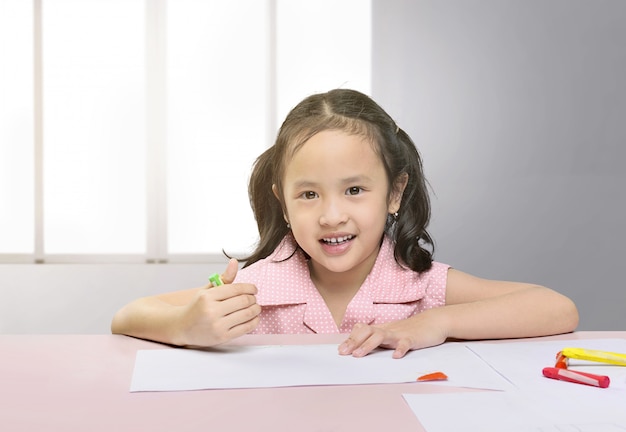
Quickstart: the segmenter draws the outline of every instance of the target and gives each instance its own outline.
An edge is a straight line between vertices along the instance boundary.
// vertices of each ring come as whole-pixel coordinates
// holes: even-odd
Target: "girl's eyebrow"
[[[365,184],[370,183],[373,181],[371,177],[364,175],[358,175],[349,177],[345,178],[339,180],[342,185],[357,184]],[[314,188],[319,186],[318,182],[302,179],[304,180],[296,180],[293,184],[294,189],[310,188]]]
[[[296,189],[311,188],[315,187],[319,184],[318,183],[306,180],[298,180],[293,183],[293,187]]]
[[[372,180],[369,176],[363,175],[358,175],[356,176],[348,177],[340,181],[344,184],[352,184],[357,183],[355,184],[363,183],[367,183],[372,181]]]

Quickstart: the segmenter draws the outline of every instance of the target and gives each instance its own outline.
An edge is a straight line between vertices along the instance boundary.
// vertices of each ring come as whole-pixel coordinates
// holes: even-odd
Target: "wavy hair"
[[[270,255],[290,231],[284,220],[284,205],[282,199],[277,199],[272,190],[272,185],[276,185],[277,195],[283,197],[283,179],[286,164],[299,148],[313,135],[326,130],[339,130],[348,134],[362,136],[370,141],[384,166],[389,185],[388,198],[400,178],[408,176],[397,218],[389,214],[384,232],[395,242],[394,257],[398,263],[418,272],[429,270],[435,245],[426,229],[430,218],[430,202],[420,156],[412,140],[378,104],[365,94],[349,89],[336,89],[325,93],[315,94],[306,98],[290,111],[279,130],[275,144],[259,156],[255,161],[249,182],[248,194],[258,228],[259,240],[253,253],[245,259],[245,267]]]

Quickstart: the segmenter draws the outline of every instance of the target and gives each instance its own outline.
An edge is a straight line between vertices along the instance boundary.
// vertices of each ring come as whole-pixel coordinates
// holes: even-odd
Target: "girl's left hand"
[[[425,348],[442,344],[447,338],[442,325],[438,325],[431,310],[407,319],[375,326],[359,323],[354,326],[348,338],[338,347],[339,355],[351,355],[355,357],[362,357],[368,354],[378,347],[393,349],[392,358],[401,358],[410,350]]]

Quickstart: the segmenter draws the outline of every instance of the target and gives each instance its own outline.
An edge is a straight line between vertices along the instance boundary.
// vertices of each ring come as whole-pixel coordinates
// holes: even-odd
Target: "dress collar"
[[[308,258],[299,247],[290,233],[281,242],[272,254],[265,259],[267,268],[257,296],[257,302],[261,305],[282,305],[306,303],[314,296],[320,296],[311,280],[308,264]],[[415,301],[425,296],[425,287],[419,277],[419,273],[399,265],[394,259],[394,242],[385,235],[373,267],[354,298],[365,297],[369,303],[403,303]],[[276,277],[279,273],[283,277]]]

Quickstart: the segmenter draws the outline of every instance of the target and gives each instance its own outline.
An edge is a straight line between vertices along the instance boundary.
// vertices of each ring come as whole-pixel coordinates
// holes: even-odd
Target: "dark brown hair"
[[[255,162],[249,183],[249,197],[260,235],[256,250],[246,260],[244,267],[270,255],[289,231],[285,221],[282,200],[277,199],[272,190],[272,184],[276,185],[278,197],[282,197],[282,183],[285,166],[293,155],[310,137],[324,130],[340,130],[347,133],[366,137],[373,145],[374,150],[381,158],[388,180],[390,195],[394,185],[403,175],[408,175],[408,182],[404,190],[397,219],[389,215],[384,232],[395,241],[394,257],[399,263],[419,272],[429,269],[432,263],[433,242],[426,229],[430,218],[430,202],[419,154],[411,139],[378,104],[365,94],[350,89],[336,89],[328,92],[309,96],[292,109],[281,126],[275,144],[259,156]]]

